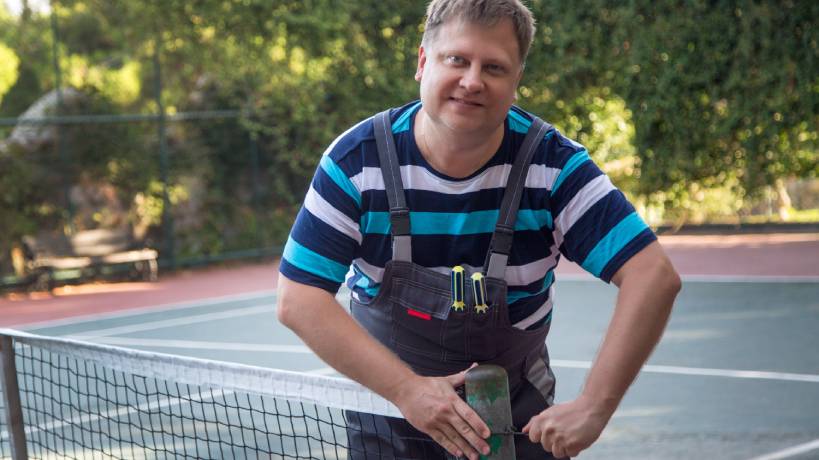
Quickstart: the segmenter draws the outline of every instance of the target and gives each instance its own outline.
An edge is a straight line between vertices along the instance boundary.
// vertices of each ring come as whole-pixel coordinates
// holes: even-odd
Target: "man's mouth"
[[[479,107],[484,105],[478,102],[455,97],[450,97],[450,100],[463,105]]]

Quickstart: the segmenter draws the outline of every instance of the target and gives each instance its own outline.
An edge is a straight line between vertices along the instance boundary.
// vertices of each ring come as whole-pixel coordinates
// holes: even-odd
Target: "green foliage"
[[[19,115],[43,94],[43,89],[53,85],[54,74],[50,61],[49,48],[48,19],[37,16],[33,17],[22,17],[17,20],[7,17],[0,16],[0,43],[9,48],[20,59],[17,68],[17,78],[5,93],[0,104],[0,117],[13,117]],[[3,67],[8,66],[8,62],[0,61]]]
[[[18,68],[20,61],[15,52],[1,43],[0,44],[0,101],[2,101],[4,95],[16,81],[18,77]]]
[[[819,171],[817,132],[819,125],[819,44],[813,29],[819,17],[819,4],[810,1],[760,2],[703,2],[643,1],[613,4],[602,0],[587,0],[568,4],[554,1],[536,0],[532,3],[540,25],[529,67],[530,77],[524,84],[531,88],[532,101],[547,114],[557,114],[555,124],[577,131],[579,138],[593,127],[589,116],[595,108],[578,107],[577,101],[590,98],[584,94],[597,88],[610,88],[612,96],[624,99],[634,127],[638,180],[626,187],[671,218],[697,214],[710,207],[721,212],[737,212],[781,177],[815,177]],[[704,202],[712,188],[716,197],[727,191],[724,200],[712,206]],[[542,70],[532,79],[531,68]]]
[[[658,3],[642,8],[643,26],[637,27],[629,53],[632,69],[632,84],[622,88],[633,105],[638,125],[637,143],[644,149],[642,186],[644,191],[656,190],[666,185],[694,180],[717,180],[725,170],[737,170],[744,190],[751,193],[773,183],[777,177],[815,173],[819,100],[816,56],[819,46],[809,32],[819,13],[816,2],[793,2],[748,4],[692,2],[684,8]],[[791,155],[795,151],[814,151],[813,159]]]
[[[162,215],[173,216],[178,255],[199,255],[282,243],[323,150],[338,134],[376,111],[417,98],[417,83],[413,80],[424,10],[417,1],[262,0],[133,2],[124,0],[63,0],[53,3],[60,41],[57,48],[63,85],[79,89],[88,99],[71,113],[155,113],[157,79],[154,55],[160,51],[162,104],[168,113],[239,108],[239,118],[178,122],[167,124],[168,186],[163,185],[158,127],[154,122],[69,125],[63,131],[63,151],[51,144],[36,152],[0,151],[0,231],[4,236],[0,253],[26,231],[67,226],[69,212],[60,190],[87,179],[115,186],[135,225],[144,227],[155,242],[163,242]],[[814,28],[819,18],[819,3],[810,0],[773,2],[639,0],[635,2],[530,0],[539,25],[520,90],[520,106],[539,114],[587,147],[592,156],[651,219],[700,220],[717,214],[736,213],[781,178],[818,176],[819,46]],[[55,85],[51,17],[32,14],[12,18],[0,7],[0,116],[16,117]],[[163,209],[166,191],[172,208]],[[0,138],[11,130],[0,127]]]

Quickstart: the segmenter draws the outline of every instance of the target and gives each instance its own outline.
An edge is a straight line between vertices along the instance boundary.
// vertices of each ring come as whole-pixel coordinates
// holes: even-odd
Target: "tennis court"
[[[727,459],[819,458],[819,315],[819,282],[808,279],[730,277],[714,282],[712,277],[686,277],[666,334],[599,441],[579,458],[594,459],[722,458]],[[75,338],[103,344],[331,376],[336,374],[310,352],[293,333],[277,323],[275,315],[276,293],[271,291],[174,304],[27,326],[26,331],[47,336]],[[580,276],[564,275],[556,285],[556,306],[548,342],[558,380],[557,401],[569,400],[577,394],[606,326],[617,289]]]

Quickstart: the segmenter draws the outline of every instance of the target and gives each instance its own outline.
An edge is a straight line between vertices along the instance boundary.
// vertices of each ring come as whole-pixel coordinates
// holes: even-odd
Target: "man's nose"
[[[472,65],[467,69],[466,69],[460,80],[460,85],[467,91],[471,93],[480,91],[483,89],[484,85],[482,77],[481,67],[476,65]]]

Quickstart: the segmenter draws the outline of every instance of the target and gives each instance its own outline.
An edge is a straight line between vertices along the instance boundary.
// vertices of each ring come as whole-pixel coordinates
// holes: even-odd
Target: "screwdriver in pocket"
[[[473,287],[473,295],[475,304],[475,308],[478,313],[486,313],[488,309],[488,306],[486,302],[486,290],[484,276],[479,272],[474,274],[471,276]]]
[[[458,265],[453,267],[451,271],[451,286],[452,308],[457,311],[463,311],[465,307],[464,296],[464,270],[462,266]]]

